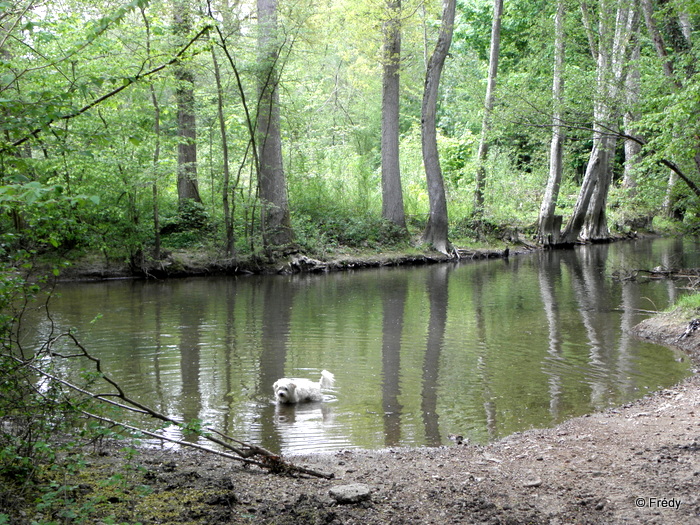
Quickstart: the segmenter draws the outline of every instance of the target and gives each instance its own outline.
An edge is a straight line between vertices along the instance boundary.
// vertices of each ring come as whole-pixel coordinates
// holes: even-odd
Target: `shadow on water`
[[[671,385],[689,374],[689,364],[673,350],[635,340],[627,331],[652,310],[665,308],[682,292],[673,281],[634,282],[613,280],[610,275],[619,269],[699,266],[698,245],[690,240],[674,239],[579,247],[574,250],[542,252],[500,260],[319,275],[184,279],[165,282],[119,282],[64,284],[53,303],[53,319],[62,330],[75,326],[84,345],[103,362],[103,367],[133,395],[168,414],[203,421],[241,439],[257,443],[269,449],[291,453],[359,447],[434,446],[448,443],[447,434],[459,434],[480,443],[536,426],[551,426],[567,418],[639,398],[654,389]],[[326,402],[288,407],[274,405],[271,386],[278,377],[295,376],[318,380],[323,367],[335,373],[337,386]],[[38,321],[30,332],[37,342],[48,329],[46,321]]]

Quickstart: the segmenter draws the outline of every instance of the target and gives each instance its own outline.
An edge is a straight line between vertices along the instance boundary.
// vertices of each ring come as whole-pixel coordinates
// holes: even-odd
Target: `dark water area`
[[[657,267],[700,267],[700,244],[686,238],[633,241],[517,256],[506,260],[469,261],[422,267],[378,269],[317,275],[192,278],[166,281],[124,281],[61,284],[50,304],[55,331],[74,328],[82,344],[101,361],[104,369],[132,396],[171,416],[198,419],[239,439],[285,453],[399,446],[436,446],[450,443],[448,435],[457,433],[475,442],[486,442],[533,427],[552,426],[568,418],[634,400],[658,388],[670,386],[690,374],[690,363],[677,351],[634,339],[627,331],[638,322],[675,302],[685,283],[670,281],[619,281],[611,277],[616,271]],[[323,403],[278,408],[272,397],[272,383],[283,375],[318,379],[324,367],[336,375],[336,386]],[[37,321],[25,337],[25,346],[37,345],[52,330],[48,320]],[[79,367],[64,360],[65,374],[77,374]],[[178,430],[170,428],[162,431],[178,437]]]

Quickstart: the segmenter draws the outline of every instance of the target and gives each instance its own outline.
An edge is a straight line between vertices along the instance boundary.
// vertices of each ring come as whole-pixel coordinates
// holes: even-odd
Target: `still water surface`
[[[689,363],[678,352],[634,339],[626,331],[654,310],[663,309],[675,300],[682,284],[669,281],[621,282],[610,277],[617,269],[700,266],[700,245],[687,239],[627,242],[512,257],[508,260],[486,260],[412,268],[396,268],[316,275],[193,278],[163,282],[138,281],[62,284],[52,304],[53,319],[59,329],[76,328],[83,346],[102,360],[104,369],[135,397],[172,416],[199,419],[231,435],[286,454],[363,447],[440,445],[449,443],[448,434],[460,434],[476,442],[485,442],[533,427],[551,426],[571,417],[639,398],[649,391],[675,383],[690,373]],[[323,367],[336,374],[336,387],[325,403],[279,408],[272,401],[272,383],[281,376],[318,378]],[[34,333],[46,333],[49,328],[45,321]]]

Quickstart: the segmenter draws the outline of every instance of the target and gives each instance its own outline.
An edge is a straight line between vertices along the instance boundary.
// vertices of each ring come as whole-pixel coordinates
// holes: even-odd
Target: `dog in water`
[[[334,375],[326,370],[321,371],[321,379],[317,382],[302,378],[281,378],[274,383],[273,387],[275,398],[279,403],[288,404],[294,404],[304,402],[317,402],[323,400],[322,390],[328,389],[332,387],[334,383]]]

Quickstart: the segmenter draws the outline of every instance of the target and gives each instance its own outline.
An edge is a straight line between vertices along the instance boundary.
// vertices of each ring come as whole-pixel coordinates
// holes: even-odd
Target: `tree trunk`
[[[422,148],[423,160],[426,174],[429,198],[430,212],[428,223],[423,236],[423,241],[431,245],[437,250],[443,253],[447,253],[449,248],[448,233],[448,218],[444,182],[440,165],[437,145],[436,122],[436,114],[440,77],[451,44],[456,8],[456,0],[443,0],[443,9],[441,26],[435,49],[428,62],[423,97],[421,126]]]
[[[479,219],[483,216],[484,206],[484,194],[486,174],[485,168],[489,147],[488,136],[491,124],[491,116],[494,100],[500,50],[500,32],[503,9],[503,0],[494,0],[493,17],[487,86],[485,100],[481,139],[477,156],[477,166],[475,179],[474,212],[475,217]]]
[[[555,18],[555,56],[553,76],[553,90],[552,138],[550,149],[550,165],[549,176],[539,215],[538,226],[538,240],[544,245],[557,244],[560,234],[560,221],[555,220],[555,213],[561,182],[563,167],[563,152],[564,132],[561,123],[561,111],[563,99],[563,74],[565,51],[565,36],[564,32],[565,0],[558,0]]]
[[[277,0],[257,0],[259,30],[258,43],[260,68],[258,82],[259,103],[257,117],[257,139],[259,163],[258,174],[261,204],[261,218],[263,234],[263,242],[266,247],[287,244],[293,240],[290,217],[285,173],[283,169],[278,83],[279,81],[277,63],[279,56],[277,33]]]
[[[151,96],[151,100],[154,108],[154,135],[155,140],[152,165],[153,169],[153,180],[151,185],[153,202],[152,206],[154,242],[153,257],[157,262],[161,257],[161,238],[159,214],[159,194],[158,185],[160,156],[161,128],[160,124],[161,112],[160,106],[154,85],[151,81],[149,87]],[[140,12],[143,19],[146,30],[147,38],[146,37],[147,55],[151,57],[151,39],[150,24],[145,11],[145,7],[141,7]]]
[[[672,60],[667,51],[667,45],[661,33],[656,24],[653,5],[651,0],[640,0],[647,30],[654,44],[657,55],[661,62],[664,74],[673,84],[676,90],[682,89],[683,83],[681,79],[675,72]],[[663,207],[668,217],[680,220],[682,216],[676,208],[677,195],[674,189],[681,173],[672,169],[669,176]],[[687,13],[681,10],[678,16],[678,23],[683,40],[681,47],[684,51],[692,47],[692,28]],[[697,194],[697,187],[684,176],[683,179],[693,192]],[[700,159],[696,153],[694,161],[700,171]],[[679,46],[675,44],[674,49],[678,50]],[[670,23],[666,25],[674,25]]]
[[[402,229],[406,229],[405,215],[403,201],[399,159],[399,109],[401,26],[401,0],[388,0],[387,7],[388,16],[384,26],[383,80],[382,95],[382,132],[381,147],[382,169],[382,217]]]
[[[154,244],[154,249],[153,256],[156,261],[161,259],[161,240],[159,214],[159,199],[158,182],[160,155],[160,137],[161,133],[160,124],[160,118],[161,112],[160,107],[153,84],[151,82],[150,87],[152,101],[154,108],[154,127],[155,143],[153,157],[153,179],[152,186],[153,208]]]
[[[640,74],[638,63],[640,56],[640,46],[637,41],[632,54],[632,59],[630,63],[630,70],[627,75],[625,88],[626,94],[627,109],[624,114],[623,119],[624,132],[628,135],[633,135],[636,122],[639,120],[639,114],[633,109],[639,101],[640,91]],[[627,189],[630,196],[636,195],[637,184],[635,170],[639,163],[641,151],[641,144],[635,140],[625,139],[624,144],[625,159],[623,181],[623,188]]]
[[[178,135],[178,196],[180,208],[188,200],[201,202],[198,188],[197,173],[196,118],[195,116],[194,75],[186,65],[180,64],[175,68]],[[189,9],[182,1],[174,3],[174,30],[177,38],[184,40],[191,30],[191,21],[189,15]]]

